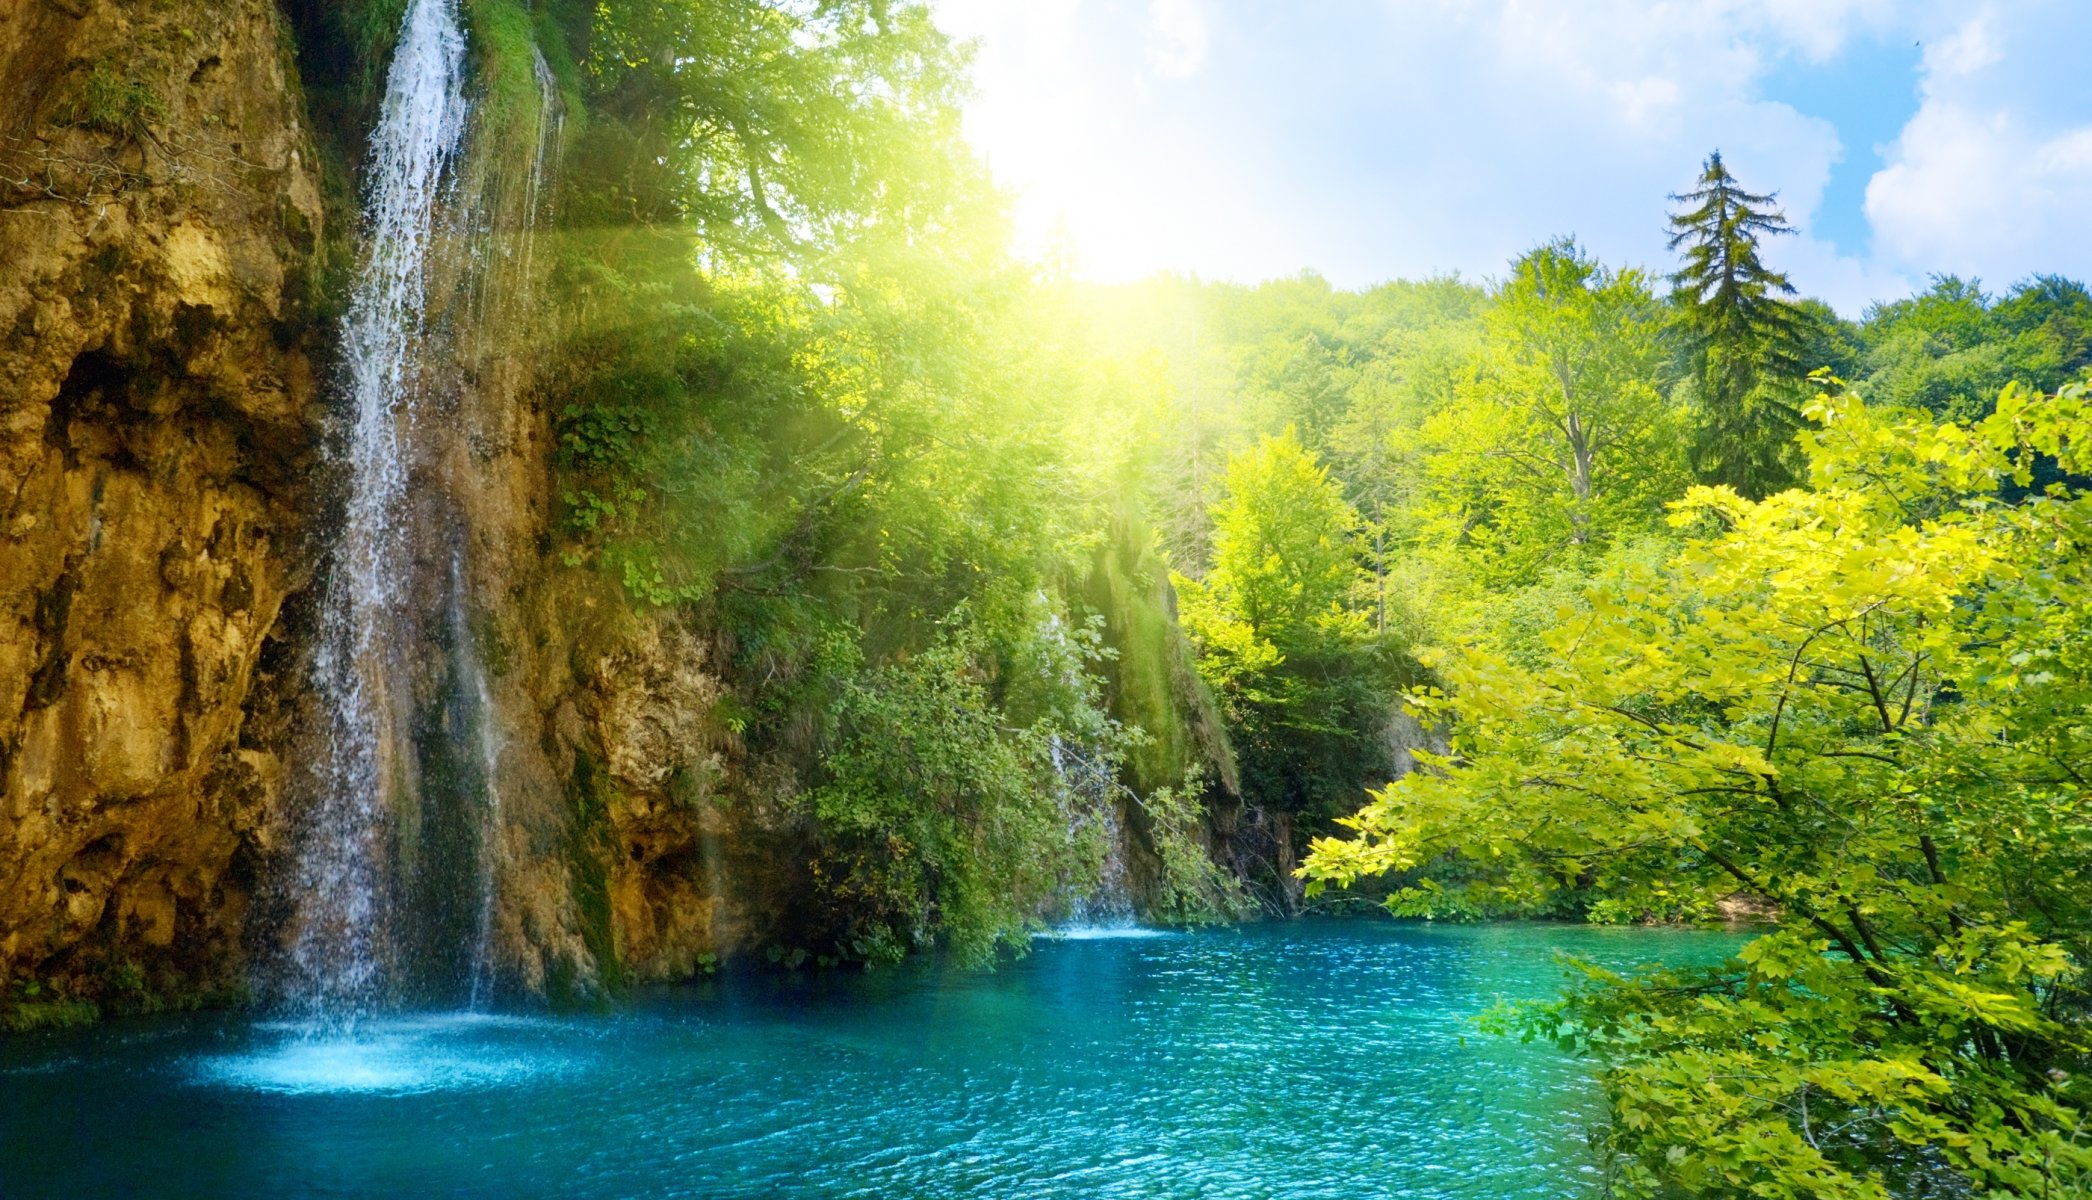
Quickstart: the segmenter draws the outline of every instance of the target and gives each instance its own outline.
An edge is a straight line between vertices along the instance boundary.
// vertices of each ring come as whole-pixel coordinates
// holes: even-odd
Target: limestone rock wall
[[[313,743],[304,723],[313,617],[339,466],[327,461],[325,261],[347,245],[345,179],[323,195],[326,154],[343,176],[355,151],[343,112],[316,138],[291,30],[273,0],[0,0],[0,1001],[0,1017],[25,985],[122,1009],[236,993],[273,959],[291,910],[280,890]],[[559,150],[551,109],[476,122],[434,294],[449,336],[437,419],[448,431],[416,466],[416,495],[468,535],[455,546],[430,539],[418,578],[443,581],[459,562],[470,598],[469,626],[503,736],[493,782],[504,798],[497,939],[504,985],[524,994],[587,994],[612,977],[675,977],[768,931],[761,907],[775,841],[743,837],[749,819],[700,640],[664,619],[632,615],[604,583],[547,558],[551,429],[532,359],[550,312],[528,238]],[[433,713],[457,682],[435,621],[411,686]],[[288,6],[322,71],[339,55],[318,5]],[[514,46],[475,43],[483,73],[529,71]]]
[[[666,613],[616,616],[597,625],[574,645],[572,682],[548,723],[548,743],[556,745],[570,769],[570,795],[578,820],[576,890],[585,911],[596,905],[598,956],[628,980],[686,979],[714,960],[788,938],[806,894],[804,821],[789,800],[796,786],[784,768],[753,761],[719,710],[727,688],[716,672],[710,643]],[[606,595],[598,610],[615,611],[623,601]]]
[[[297,71],[338,69],[321,0],[286,0],[309,44],[301,61],[276,0],[0,0],[0,1017],[28,985],[122,1009],[237,992],[279,947],[291,906],[270,884],[286,862],[312,742],[303,723],[316,586],[340,472],[326,461],[325,263],[345,248],[353,118],[335,102],[320,140]],[[427,530],[461,532],[418,542],[426,612],[443,612],[442,580],[469,597],[460,629],[432,618],[408,685],[427,731],[426,764],[457,779],[488,777],[500,800],[497,936],[504,986],[519,994],[584,996],[620,979],[685,977],[714,957],[789,940],[809,919],[812,848],[790,756],[750,756],[728,718],[714,645],[667,613],[634,613],[612,584],[551,554],[553,428],[537,359],[560,318],[532,232],[549,209],[564,117],[545,104],[490,106],[465,157],[433,325],[450,331],[436,415],[448,429],[413,467]],[[1286,876],[1291,833],[1234,802],[1231,762],[1215,726],[1190,732],[1228,795],[1213,836]],[[443,718],[461,680],[467,642],[500,736],[491,766]],[[530,78],[529,47],[486,36],[474,45],[485,78]]]
[[[321,414],[310,345],[315,266],[323,215],[316,163],[279,14],[270,0],[140,4],[93,0],[0,0],[0,985],[30,977],[59,980],[81,994],[196,990],[238,983],[239,940],[270,809],[285,774],[272,705],[252,702],[267,680],[287,674],[284,605],[309,582]]]

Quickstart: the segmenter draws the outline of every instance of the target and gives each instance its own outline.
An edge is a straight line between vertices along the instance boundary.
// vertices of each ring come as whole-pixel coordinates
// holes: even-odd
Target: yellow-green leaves
[[[1392,682],[1382,639],[1375,639],[1367,608],[1372,591],[1355,535],[1361,520],[1326,469],[1289,428],[1229,457],[1225,499],[1213,508],[1213,562],[1203,580],[1173,574],[1183,626],[1198,650],[1198,671],[1223,705],[1252,791],[1264,804],[1292,811],[1328,813],[1349,801],[1384,758],[1380,735]]]
[[[1344,838],[1317,841],[1303,873],[1338,885],[1381,870],[1413,873],[1392,903],[1399,912],[1459,914],[1583,889],[1595,917],[1695,914],[1738,892],[1772,908],[1780,925],[1717,972],[1596,983],[1564,1005],[1527,1013],[1528,1031],[1603,1053],[1614,1112],[1606,1146],[1629,1194],[1809,1197],[2072,1194],[2092,1184],[2092,1132],[2086,1124],[2092,897],[2092,502],[2065,488],[2007,504],[1996,489],[2040,454],[2070,464],[2092,417],[2092,394],[2081,386],[2042,398],[2011,389],[1979,430],[1831,396],[1810,408],[1819,427],[1805,439],[1813,486],[1752,502],[1725,488],[1695,488],[1671,508],[1673,525],[1694,536],[1665,564],[1604,574],[1525,666],[1475,646],[1432,655],[1445,694],[1416,700],[1452,724],[1459,752],[1373,795]]]
[[[1519,258],[1484,322],[1487,340],[1471,374],[1458,384],[1459,401],[1434,414],[1410,440],[1425,452],[1422,517],[1428,540],[1468,549],[1471,563],[1490,583],[1529,582],[1543,566],[1647,532],[1661,503],[1685,483],[1684,415],[1665,395],[1671,356],[1662,339],[1663,313],[1640,272],[1607,270],[1570,240],[1543,244]]]

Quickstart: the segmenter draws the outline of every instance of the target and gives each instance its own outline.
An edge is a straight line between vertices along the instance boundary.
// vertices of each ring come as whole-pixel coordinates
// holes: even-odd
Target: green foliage
[[[165,103],[149,85],[127,75],[109,60],[94,63],[72,88],[58,106],[56,117],[62,123],[135,141],[152,138],[152,126],[166,119]]]
[[[2012,381],[2051,392],[2092,364],[2092,298],[2081,284],[2052,276],[2036,277],[2017,286],[2001,300],[1985,295],[1976,283],[1951,276],[1936,277],[1929,289],[1910,298],[1872,307],[1864,325],[1864,387],[1877,401],[1924,409],[1941,418],[1967,422],[1987,415],[1999,390]]]
[[[817,891],[830,928],[824,936],[846,959],[883,962],[941,939],[962,962],[987,962],[1000,945],[1022,950],[1025,936],[1057,893],[1094,886],[1106,847],[1078,836],[1083,822],[1071,821],[1068,805],[1076,801],[1054,771],[1055,739],[1081,740],[1109,753],[1112,727],[1077,694],[1024,728],[1009,728],[997,696],[995,656],[969,611],[960,610],[945,621],[942,637],[918,653],[862,672],[843,686],[832,712],[840,733],[827,762],[829,781],[804,798],[823,830],[824,852],[815,865]],[[1079,662],[1047,662],[1061,678]]]
[[[1799,419],[1795,386],[1815,364],[1805,364],[1799,356],[1809,332],[1804,314],[1784,299],[1795,291],[1785,275],[1766,268],[1758,251],[1761,238],[1795,232],[1767,194],[1750,193],[1739,185],[1716,152],[1708,158],[1696,188],[1671,199],[1688,207],[1672,215],[1669,248],[1686,251],[1680,269],[1671,276],[1684,327],[1691,339],[1699,423],[1692,449],[1694,467],[1703,482],[1727,486],[1753,498],[1781,489],[1793,480],[1792,441]]]
[[[811,261],[856,244],[877,224],[893,221],[912,229],[946,211],[970,189],[971,159],[956,149],[959,52],[935,28],[926,4],[879,0],[788,6],[751,0],[634,0],[597,6],[591,22],[587,90],[597,122],[583,167],[589,186],[578,190],[596,219],[693,225],[710,245],[736,254],[780,252]]]
[[[1175,596],[1156,550],[1153,531],[1143,522],[1123,516],[1113,522],[1112,536],[1101,546],[1077,593],[1104,618],[1104,639],[1116,652],[1097,664],[1111,713],[1123,725],[1143,731],[1144,738],[1126,748],[1125,768],[1129,784],[1140,794],[1175,788],[1198,795],[1209,775],[1229,794],[1240,794],[1235,756],[1213,694],[1197,673],[1194,650],[1177,620]]]
[[[1794,332],[1795,313],[1780,299],[1795,292],[1786,275],[1766,268],[1757,250],[1760,238],[1795,232],[1778,209],[1772,207],[1775,195],[1750,193],[1739,185],[1716,152],[1709,156],[1695,188],[1671,199],[1688,207],[1670,217],[1670,250],[1685,249],[1684,262],[1671,279],[1688,314],[1688,325],[1706,344],[1727,349],[1763,344],[1750,365],[1775,364],[1794,366],[1780,358],[1788,348],[1781,340]]]
[[[1219,867],[1205,845],[1202,810],[1198,801],[1204,782],[1197,770],[1192,771],[1180,788],[1159,788],[1136,800],[1148,842],[1157,858],[1158,873],[1150,915],[1155,919],[1176,925],[1198,925],[1243,918],[1254,910],[1242,882]]]
[[[643,603],[662,605],[709,596],[722,568],[754,558],[760,546],[787,528],[800,476],[768,471],[779,455],[798,448],[792,432],[815,415],[799,404],[789,343],[804,313],[792,295],[759,281],[743,285],[705,280],[679,254],[686,241],[635,234],[594,250],[597,260],[576,291],[586,304],[620,312],[622,319],[599,331],[581,330],[561,359],[570,379],[556,426],[568,559],[597,562]],[[664,267],[648,268],[647,255],[663,255]]]
[[[1320,883],[1418,867],[1449,854],[1490,869],[1397,891],[1397,910],[1424,913],[1524,902],[1592,886],[1635,910],[1676,910],[1741,890],[1776,907],[1781,927],[1718,971],[1631,981],[1609,978],[1525,1018],[1523,1028],[1603,1055],[1613,1115],[1602,1145],[1627,1194],[1870,1197],[1915,1194],[2072,1194],[2092,1178],[2085,1073],[2092,827],[2084,806],[2092,707],[2085,549],[2092,546],[2092,497],[2061,487],[2005,504],[2000,485],[2025,486],[2043,460],[2081,472],[2092,421],[2092,386],[2046,396],[2010,387],[1981,426],[1941,425],[1908,410],[1870,410],[1850,395],[1823,396],[1810,407],[1818,428],[1804,438],[1812,486],[1751,502],[1726,489],[1697,488],[1674,508],[1673,521],[1694,536],[1664,564],[1622,563],[1562,614],[1539,662],[1523,666],[1484,646],[1431,656],[1443,682],[1411,702],[1454,726],[1454,752],[1388,787],[1349,822],[1356,837],[1318,841],[1306,871]]]
[[[25,1033],[39,1030],[81,1027],[96,1023],[101,1015],[98,1005],[90,1001],[57,993],[34,979],[17,979],[9,985],[4,996],[0,996],[0,1030],[9,1033]]]
[[[1663,315],[1639,271],[1609,271],[1567,240],[1546,244],[1521,257],[1483,323],[1485,344],[1472,375],[1455,385],[1455,401],[1424,420],[1412,443],[1424,454],[1425,490],[1418,509],[1426,539],[1468,548],[1470,569],[1494,584],[1529,582],[1543,566],[1601,549],[1616,539],[1648,533],[1662,502],[1680,491],[1686,478],[1680,450],[1683,420],[1664,395],[1669,356],[1662,339]]]
[[[1235,734],[1246,789],[1262,802],[1296,812],[1328,813],[1347,803],[1364,781],[1387,769],[1378,735],[1387,715],[1383,699],[1393,681],[1388,656],[1377,650],[1361,604],[1367,585],[1354,540],[1359,518],[1324,469],[1289,430],[1229,458],[1225,500],[1214,509],[1214,562],[1203,581],[1176,574],[1184,625],[1200,651],[1199,670],[1221,701]]]
[[[534,60],[540,39],[540,22],[531,5],[517,0],[466,0],[466,23],[471,32],[477,91],[474,114],[474,135],[494,148],[487,151],[491,161],[513,164],[529,163],[536,152],[537,120],[542,98]]]
[[[1178,585],[1199,635],[1229,659],[1214,664],[1216,682],[1277,663],[1278,643],[1299,644],[1327,636],[1356,636],[1357,615],[1348,608],[1359,579],[1351,541],[1358,517],[1323,468],[1289,430],[1229,459],[1225,502],[1214,512],[1215,550],[1213,569],[1204,583],[1183,578]]]

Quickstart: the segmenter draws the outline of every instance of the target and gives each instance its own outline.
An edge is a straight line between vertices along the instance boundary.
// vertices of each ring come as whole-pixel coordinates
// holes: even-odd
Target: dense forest
[[[593,124],[570,179],[571,223],[618,232],[568,246],[591,316],[564,425],[568,553],[619,576],[635,603],[692,606],[736,631],[748,737],[817,743],[828,779],[810,794],[833,856],[836,911],[859,955],[938,936],[972,947],[1019,930],[1067,847],[1037,787],[1047,738],[1077,738],[1122,765],[1173,739],[1125,690],[1103,707],[1091,680],[1145,665],[1098,663],[1082,630],[1132,618],[1098,571],[1164,571],[1251,798],[1321,833],[1305,872],[1320,884],[1394,873],[1390,907],[1405,915],[1570,914],[1606,921],[1702,921],[1739,902],[1775,925],[1729,965],[1701,975],[1595,979],[1560,1006],[1507,1014],[1509,1026],[1593,1051],[1610,1064],[1608,1159],[1632,1193],[1818,1195],[2063,1194],[2092,1171],[2083,1126],[2087,866],[2082,475],[2092,293],[2046,275],[1994,292],[1954,276],[1846,320],[1764,263],[1787,226],[1773,197],[1747,192],[1716,156],[1674,204],[1672,272],[1601,263],[1568,236],[1538,244],[1488,281],[1448,277],[1340,292],[1312,274],[1250,287],[1171,277],[1122,288],[1087,286],[1005,258],[995,198],[955,137],[962,61],[916,10],[840,4],[797,22],[773,10],[707,4],[706,19],[615,5],[597,15],[582,65]],[[1184,849],[1180,917],[1227,911],[1225,889]],[[1184,757],[1128,773],[1166,832]],[[1069,639],[1049,637],[1048,593],[1069,596]]]
[[[839,3],[800,20],[765,6],[605,7],[580,51],[591,125],[566,182],[572,227],[566,268],[590,320],[565,354],[576,382],[563,415],[567,553],[619,577],[634,603],[692,607],[733,632],[748,738],[808,741],[827,777],[807,798],[824,828],[839,946],[865,956],[939,937],[964,949],[1018,933],[1077,852],[1044,802],[1049,740],[1072,738],[1121,765],[1172,739],[1128,689],[1100,700],[1101,663],[1083,631],[1141,617],[1099,571],[1164,572],[1251,798],[1321,832],[1306,873],[1320,883],[1394,872],[1390,906],[1405,915],[1572,914],[1605,921],[1704,921],[1738,899],[1776,924],[1731,964],[1703,975],[1595,979],[1560,1006],[1506,1014],[1508,1026],[1591,1050],[1610,1064],[1608,1160],[1635,1194],[1916,1195],[1929,1186],[2031,1196],[2082,1187],[2092,1163],[2082,1124],[2088,862],[2084,555],[2092,514],[2077,490],[2092,298],[2076,281],[2038,276],[1995,294],[1953,276],[1848,321],[1764,264],[1786,226],[1773,197],[1747,192],[1715,155],[1674,205],[1674,271],[1601,263],[1569,237],[1539,243],[1492,280],[1440,278],[1345,293],[1310,274],[1251,287],[1172,277],[1121,288],[1086,286],[1007,258],[996,199],[956,136],[963,60],[917,9]],[[1183,753],[1129,774],[1165,834],[1193,777]],[[1193,848],[1178,851],[1180,917],[1225,913],[1232,899]],[[1063,639],[1047,595],[1070,598]]]
[[[1719,968],[1628,975],[1593,969],[1560,1001],[1491,1012],[1498,1033],[1557,1042],[1601,1064],[1608,1115],[1595,1147],[1617,1194],[1654,1196],[2066,1196],[2092,1188],[2091,992],[2092,559],[2092,291],[2055,275],[1997,285],[1947,275],[1850,319],[1774,268],[1788,219],[1714,155],[1680,167],[1668,263],[1604,263],[1564,230],[1479,280],[1450,275],[1344,291],[1312,273],[1251,285],[1170,276],[1106,287],[1012,253],[1007,203],[960,133],[969,54],[908,0],[472,1],[476,54],[493,80],[526,77],[533,40],[564,101],[565,139],[547,172],[553,218],[537,242],[556,319],[531,337],[556,446],[547,560],[703,641],[721,681],[706,718],[787,815],[807,890],[774,962],[871,967],[931,949],[989,967],[1098,884],[1123,836],[1140,847],[1145,919],[1179,925],[1381,905],[1402,917],[1751,924],[1752,940]],[[402,2],[291,6],[323,140],[345,165],[376,116]],[[77,118],[118,132],[156,119],[147,101],[112,92]],[[1266,832],[1249,855],[1216,831],[1216,813],[1239,810]],[[698,767],[666,785],[696,803],[718,790]],[[491,89],[488,111],[531,103]]]

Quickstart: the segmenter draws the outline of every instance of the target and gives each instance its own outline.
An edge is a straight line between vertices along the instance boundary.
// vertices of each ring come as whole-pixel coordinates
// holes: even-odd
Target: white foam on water
[[[1093,940],[1148,939],[1178,936],[1178,931],[1130,925],[1074,925],[1044,931],[1036,936],[1053,940],[1085,941]]]
[[[257,1032],[275,1039],[270,1045],[245,1053],[209,1056],[192,1060],[193,1079],[202,1084],[287,1095],[363,1094],[398,1095],[503,1087],[571,1068],[570,1057],[493,1040],[484,1036],[532,1027],[538,1022],[476,1014],[445,1014],[434,1016],[362,1021],[350,1032],[316,1034],[308,1027],[277,1024],[257,1027]]]

